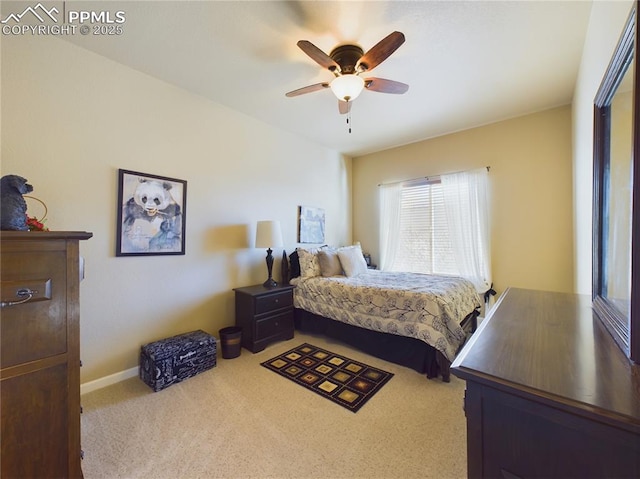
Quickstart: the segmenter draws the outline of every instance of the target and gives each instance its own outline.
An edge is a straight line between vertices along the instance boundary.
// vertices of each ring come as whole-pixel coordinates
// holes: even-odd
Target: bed
[[[309,250],[299,249],[290,256],[291,284],[294,284],[294,325],[299,331],[325,335],[385,360],[409,367],[431,378],[442,376],[443,381],[450,382],[449,366],[469,335],[474,331],[481,304],[480,297],[472,283],[460,277],[377,271],[368,269],[359,247],[342,256],[338,254],[344,249]],[[323,258],[335,254],[333,269],[324,267]],[[359,263],[358,253],[363,262],[354,268],[348,261]]]

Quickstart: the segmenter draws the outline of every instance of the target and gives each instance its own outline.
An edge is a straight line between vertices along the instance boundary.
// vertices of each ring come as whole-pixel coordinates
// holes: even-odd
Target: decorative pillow
[[[367,272],[367,265],[360,246],[358,245],[338,248],[337,253],[346,276],[350,277]]]
[[[290,274],[288,279],[292,279],[300,276],[300,265],[299,258],[297,250],[294,250],[289,256]]]
[[[297,248],[300,266],[300,278],[307,278],[319,276],[321,275],[320,265],[319,264],[317,254],[319,250],[318,248],[307,249],[301,248]]]
[[[318,260],[322,276],[325,277],[334,276],[343,274],[343,269],[339,258],[336,250],[328,248],[324,248],[326,249],[321,249],[318,253]]]

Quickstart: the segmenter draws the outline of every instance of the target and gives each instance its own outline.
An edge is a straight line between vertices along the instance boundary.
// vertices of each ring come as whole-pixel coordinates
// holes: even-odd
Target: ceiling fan
[[[396,31],[387,36],[365,53],[361,47],[351,44],[341,45],[333,49],[329,55],[324,52],[307,40],[301,40],[296,43],[307,55],[321,66],[328,69],[335,77],[332,81],[314,84],[285,93],[288,98],[325,89],[331,89],[339,101],[339,110],[341,114],[349,113],[352,101],[365,89],[381,93],[402,94],[408,90],[409,86],[403,83],[387,79],[372,77],[364,78],[360,75],[370,71],[385,60],[405,42],[404,34]]]

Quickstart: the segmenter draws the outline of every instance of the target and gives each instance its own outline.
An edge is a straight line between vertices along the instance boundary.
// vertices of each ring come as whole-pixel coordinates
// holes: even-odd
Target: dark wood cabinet
[[[468,476],[472,478],[488,477],[509,478],[527,477],[566,478],[640,477],[640,367],[627,359],[591,310],[591,299],[587,296],[516,289],[508,289],[452,364],[451,373],[466,380],[465,409],[467,421],[467,442]]]
[[[287,340],[294,337],[293,307],[293,285],[284,285],[266,289],[263,285],[235,288],[236,326],[242,327],[242,346],[254,353],[263,350],[270,343],[281,340]]]
[[[2,309],[0,319],[1,351],[0,355],[1,477],[14,478],[81,477],[80,410],[79,286],[80,277],[79,241],[90,238],[92,233],[78,232],[14,232],[2,231],[0,235],[1,290]]]

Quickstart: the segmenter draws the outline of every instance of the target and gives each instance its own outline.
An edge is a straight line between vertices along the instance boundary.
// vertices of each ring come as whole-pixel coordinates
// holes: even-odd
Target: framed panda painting
[[[185,255],[186,201],[187,182],[182,180],[121,169],[118,169],[118,190],[116,256],[179,255]]]

